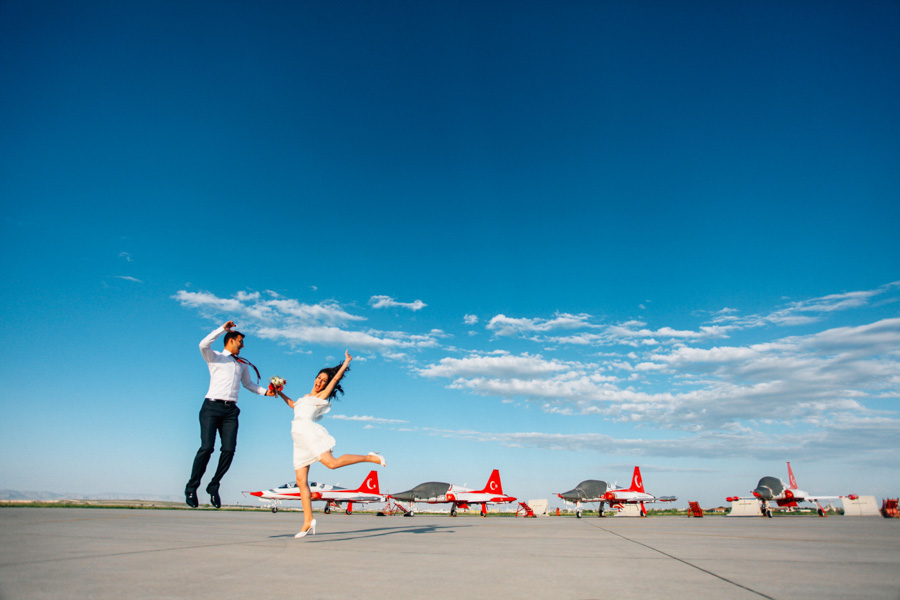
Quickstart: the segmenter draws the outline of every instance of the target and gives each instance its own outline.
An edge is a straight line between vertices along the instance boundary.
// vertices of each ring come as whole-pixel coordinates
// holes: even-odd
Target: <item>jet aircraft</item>
[[[576,506],[576,518],[582,518],[582,503],[599,503],[598,516],[602,517],[605,503],[617,510],[622,510],[626,504],[639,504],[641,516],[646,516],[646,509],[644,504],[648,502],[671,502],[678,499],[674,496],[655,497],[645,492],[639,467],[635,465],[631,486],[627,488],[618,488],[600,480],[587,480],[580,483],[572,490],[558,494],[559,497],[567,502],[574,502]]]
[[[831,500],[846,497],[852,499],[857,499],[858,495],[836,496],[814,496],[798,488],[790,462],[787,462],[789,481],[788,486],[778,477],[766,476],[760,479],[756,488],[752,491],[753,497],[743,497],[733,496],[725,499],[730,502],[742,499],[760,499],[760,507],[763,515],[772,518],[772,510],[769,506],[769,502],[775,502],[778,507],[789,508],[797,507],[799,502],[810,502],[816,504],[818,516],[825,516],[825,510],[818,501],[823,500]]]
[[[494,469],[483,490],[474,490],[464,487],[442,482],[428,482],[420,484],[409,490],[388,495],[403,512],[405,516],[414,516],[416,503],[421,502],[432,504],[447,503],[451,504],[450,513],[453,517],[457,516],[457,508],[467,510],[471,504],[480,504],[482,517],[487,514],[487,504],[494,504],[515,502],[516,498],[503,494],[499,470]],[[409,508],[405,508],[395,501],[403,501],[409,503]]]
[[[360,503],[385,502],[385,496],[380,493],[377,471],[372,470],[358,488],[353,490],[316,482],[309,482],[312,501],[325,501],[326,505],[324,510],[326,514],[330,513],[331,505],[340,508],[342,501],[347,503],[346,514],[352,514],[352,506],[353,502]],[[277,505],[280,501],[291,500],[297,501],[301,500],[299,489],[295,482],[288,482],[282,486],[264,491],[242,492],[246,496],[258,497],[263,502],[272,502],[272,513],[278,512]]]

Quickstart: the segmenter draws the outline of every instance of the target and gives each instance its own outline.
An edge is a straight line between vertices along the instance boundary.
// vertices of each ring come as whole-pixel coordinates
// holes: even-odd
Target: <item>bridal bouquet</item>
[[[274,376],[270,378],[269,390],[276,392],[281,391],[286,383],[285,379],[278,376]]]

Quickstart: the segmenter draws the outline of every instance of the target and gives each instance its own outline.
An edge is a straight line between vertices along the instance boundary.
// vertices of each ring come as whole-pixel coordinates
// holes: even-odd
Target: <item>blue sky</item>
[[[637,3],[380,3],[14,2],[0,4],[0,201],[2,205],[2,397],[0,489],[180,496],[198,441],[197,413],[209,376],[196,344],[213,328],[231,318],[247,336],[244,354],[268,376],[285,376],[291,396],[307,393],[319,368],[339,362],[345,348],[356,355],[343,398],[323,422],[339,442],[335,453],[381,451],[388,457],[381,488],[397,491],[430,479],[480,486],[499,467],[508,494],[543,499],[589,478],[627,483],[634,465],[641,465],[649,492],[713,505],[751,489],[762,475],[784,476],[790,459],[803,490],[897,497],[900,381],[900,76],[897,3]],[[290,411],[283,403],[244,392],[237,457],[221,488],[224,502],[238,501],[241,490],[269,488],[291,479]],[[347,486],[363,480],[365,465],[332,472],[313,466],[312,478]]]

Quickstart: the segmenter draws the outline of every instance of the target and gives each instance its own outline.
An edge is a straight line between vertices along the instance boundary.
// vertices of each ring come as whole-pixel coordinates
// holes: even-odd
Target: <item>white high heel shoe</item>
[[[386,461],[384,457],[374,452],[369,452],[368,455],[370,456],[374,456],[378,457],[379,460],[382,467],[386,467]]]
[[[313,519],[309,528],[305,531],[301,531],[297,533],[294,537],[297,539],[307,536],[311,532],[314,536],[316,533],[316,527],[317,523],[315,519]]]

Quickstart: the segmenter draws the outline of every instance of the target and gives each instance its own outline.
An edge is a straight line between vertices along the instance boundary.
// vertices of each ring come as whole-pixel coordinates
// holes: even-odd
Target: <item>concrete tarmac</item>
[[[140,599],[321,598],[330,596],[372,599],[441,598],[614,598],[845,599],[900,599],[900,520],[871,517],[688,518],[684,517],[608,518],[545,517],[536,519],[460,516],[377,517],[369,514],[317,513],[318,534],[297,541],[292,537],[303,521],[299,512],[29,508],[0,507],[0,599],[115,598]]]

